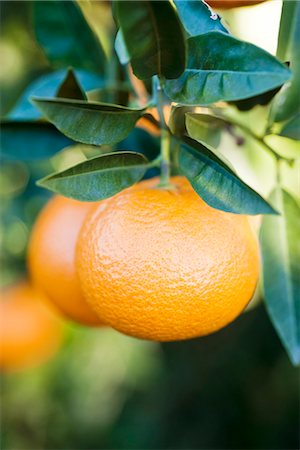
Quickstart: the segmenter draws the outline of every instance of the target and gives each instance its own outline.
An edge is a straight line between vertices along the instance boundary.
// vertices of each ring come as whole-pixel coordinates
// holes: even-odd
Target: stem
[[[170,135],[168,131],[162,128],[161,133],[161,156],[160,169],[161,167],[160,181],[159,185],[162,187],[168,187],[170,184]]]
[[[284,159],[288,161],[292,161],[292,159],[286,158],[281,157],[283,156],[278,155],[276,151],[272,148],[265,142],[264,137],[259,136],[256,134],[250,129],[244,125],[237,122],[233,121],[231,117],[228,120],[230,121],[232,125],[238,127],[251,137],[259,142],[268,152],[272,154],[272,155],[276,160],[277,161],[280,159]]]
[[[164,103],[162,87],[164,81],[158,78],[157,79],[155,85],[155,91],[160,122],[161,128],[161,146],[160,157],[161,155],[160,164],[161,172],[160,176],[160,180],[159,187],[169,187],[170,185],[171,164],[170,161],[170,145],[171,139],[169,131],[165,121],[163,107]]]
[[[279,187],[281,184],[281,161],[283,160],[279,159],[276,162],[276,182]]]

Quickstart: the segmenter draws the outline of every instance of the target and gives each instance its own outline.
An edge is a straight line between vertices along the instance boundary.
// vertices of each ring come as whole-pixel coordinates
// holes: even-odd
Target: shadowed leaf
[[[87,144],[99,145],[108,144],[114,144],[120,141],[126,137],[134,127],[136,122],[143,114],[144,109],[133,109],[110,104],[60,99],[38,99],[36,98],[31,100],[48,120],[52,123],[64,134],[75,141]]]
[[[47,158],[53,155],[65,147],[70,145],[74,142],[63,135],[51,124],[46,122],[14,121],[5,121],[1,123],[1,152],[4,159],[29,161]]]
[[[34,19],[35,30],[38,41],[44,50],[50,62],[56,67],[64,67],[69,66],[105,73],[106,58],[100,43],[96,36],[87,23],[79,7],[75,1],[46,0],[33,2]]]
[[[123,49],[126,48],[128,53],[134,74],[141,79],[146,79],[156,75],[162,76],[169,79],[176,78],[184,71],[186,59],[186,54],[185,41],[181,24],[176,11],[172,4],[168,0],[160,1],[138,0],[132,1],[114,0],[114,13],[121,30],[124,41]],[[127,59],[123,50],[121,53],[123,62]]]

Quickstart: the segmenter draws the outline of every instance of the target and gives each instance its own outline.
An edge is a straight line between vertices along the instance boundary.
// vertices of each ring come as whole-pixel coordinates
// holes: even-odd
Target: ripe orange
[[[33,283],[40,288],[66,317],[85,325],[100,325],[100,320],[87,304],[84,299],[81,290],[75,267],[75,249],[79,231],[87,213],[93,204],[86,202],[81,202],[60,196],[55,196],[49,201],[40,214],[34,226],[29,245],[28,258],[28,265]]]
[[[0,368],[3,370],[18,370],[33,366],[45,361],[56,353],[60,345],[62,336],[62,328],[61,324],[51,311],[46,306],[46,301],[41,293],[32,288],[29,283],[24,281],[19,283],[0,292],[0,314],[1,318],[0,327],[0,341],[1,345],[0,360]]]
[[[186,339],[211,333],[226,325],[238,316],[250,300],[256,287],[259,271],[259,253],[257,241],[246,216],[230,214],[211,208],[196,194],[187,180],[180,176],[171,178],[174,189],[158,188],[158,178],[144,181],[105,201],[105,206],[93,208],[83,225],[78,239],[76,261],[81,284],[87,300],[103,320],[114,328],[126,334],[142,338],[163,341]]]
[[[266,0],[205,0],[207,4],[209,4],[212,8],[223,9],[229,9],[238,7],[255,5],[263,2]]]

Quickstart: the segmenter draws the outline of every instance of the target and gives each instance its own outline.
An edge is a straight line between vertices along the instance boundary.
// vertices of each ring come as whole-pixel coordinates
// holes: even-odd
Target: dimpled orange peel
[[[236,318],[248,304],[255,290],[259,272],[259,250],[256,237],[246,217],[223,212],[210,207],[196,194],[187,180],[181,176],[171,178],[172,188],[159,188],[157,178],[141,182],[111,198],[104,201],[105,205],[91,209],[84,223],[78,239],[76,261],[82,288],[87,301],[105,322],[123,333],[140,338],[162,341],[181,340],[209,334],[220,329]]]

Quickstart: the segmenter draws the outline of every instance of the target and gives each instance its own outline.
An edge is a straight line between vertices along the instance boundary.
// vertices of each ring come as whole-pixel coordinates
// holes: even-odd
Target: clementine
[[[0,359],[0,369],[7,371],[24,369],[42,363],[54,355],[60,347],[62,336],[62,327],[60,322],[50,310],[46,306],[46,300],[41,293],[36,290],[26,281],[22,281],[15,285],[7,288],[0,292],[0,342],[1,346]]]
[[[157,178],[143,181],[111,198],[104,201],[100,209],[97,205],[89,213],[83,225],[78,239],[76,261],[81,285],[87,301],[105,322],[123,333],[141,338],[163,341],[186,339],[209,334],[225,326],[240,314],[252,297],[257,283],[259,271],[259,253],[257,239],[246,217],[223,212],[210,207],[198,196],[184,177],[171,177],[172,188],[159,188]]]
[[[28,253],[28,265],[33,283],[43,291],[47,296],[66,317],[72,320],[85,325],[100,325],[100,320],[85,301],[81,290],[75,267],[75,249],[79,231],[88,211],[93,203],[82,202],[59,196],[55,196],[49,201],[40,214],[33,228]]]

